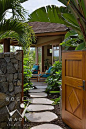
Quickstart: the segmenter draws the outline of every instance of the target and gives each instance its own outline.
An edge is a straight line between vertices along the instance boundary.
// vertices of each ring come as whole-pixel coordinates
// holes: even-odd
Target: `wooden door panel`
[[[67,59],[71,60],[73,59],[74,60],[82,60],[82,51],[78,51],[74,52],[75,51],[71,52],[63,52],[63,56],[62,54],[63,58],[65,55],[65,59],[66,59],[69,60]],[[65,53],[65,54],[64,55],[64,53]]]
[[[79,118],[80,119],[82,119],[82,111],[81,113],[82,109],[82,99],[81,94],[82,96],[82,91],[76,88],[74,88],[71,86],[66,85],[65,90],[66,88],[66,103],[65,110],[71,113],[75,116]]]
[[[78,60],[74,61],[73,59],[73,68],[72,66],[73,70],[73,77],[77,78],[81,78],[82,80],[82,60]]]
[[[75,116],[70,113],[67,111],[65,111],[63,116],[63,113],[62,116],[63,121],[73,129],[83,129],[82,121]],[[84,129],[85,129],[85,128],[84,127]]]
[[[86,73],[85,69],[86,71],[85,65],[86,67],[86,51],[75,51],[73,52],[63,52],[62,57],[62,118],[64,122],[74,129],[86,129],[83,127],[86,127],[85,120],[86,120],[86,116],[83,114],[86,114],[86,112],[82,109],[86,109],[86,107],[84,107],[86,102],[84,100],[86,99],[82,96],[86,96],[86,91],[83,91],[83,88],[78,86],[83,86],[83,80],[86,80]]]
[[[73,73],[72,66],[73,68],[73,62],[70,60],[66,60],[66,67],[65,65],[66,69],[66,76],[68,76],[72,77]]]
[[[74,77],[78,78],[82,78],[82,60],[66,60],[65,66],[66,68],[66,76]]]

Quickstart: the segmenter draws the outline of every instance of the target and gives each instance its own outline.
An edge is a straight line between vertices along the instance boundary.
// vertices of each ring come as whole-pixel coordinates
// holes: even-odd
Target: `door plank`
[[[67,76],[65,76],[65,84],[78,88],[81,89],[83,88],[77,86],[82,86],[83,85],[82,80],[82,79],[75,78]]]

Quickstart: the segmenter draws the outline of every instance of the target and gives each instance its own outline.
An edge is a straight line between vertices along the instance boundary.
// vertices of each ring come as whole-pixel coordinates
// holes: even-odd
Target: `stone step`
[[[54,106],[48,105],[31,105],[33,104],[29,105],[27,108],[27,111],[43,111],[46,110],[44,111],[49,110],[53,110],[54,108]]]
[[[37,113],[33,112],[35,113],[26,113],[25,116],[29,121],[34,122],[50,122],[58,118],[58,116],[54,113],[47,111],[43,112]]]
[[[34,98],[47,97],[47,94],[44,92],[40,92],[42,93],[29,93],[30,97]]]
[[[33,99],[29,99],[31,103],[36,104],[51,104],[55,101],[50,100],[46,98],[31,98]]]
[[[45,91],[47,89],[32,89],[27,92],[29,92],[36,93]]]
[[[34,86],[38,89],[44,89],[42,88],[46,89],[47,88],[47,84],[46,86]]]
[[[48,85],[44,82],[32,82],[33,84],[33,86],[41,86]]]
[[[35,126],[29,129],[64,129],[59,126],[54,124],[53,124],[40,124],[42,125]]]

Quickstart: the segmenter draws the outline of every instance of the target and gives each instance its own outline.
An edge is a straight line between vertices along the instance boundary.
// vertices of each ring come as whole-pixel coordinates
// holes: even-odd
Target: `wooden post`
[[[52,66],[54,61],[53,60],[54,53],[53,44],[52,47]]]
[[[61,61],[62,53],[62,47],[63,46],[59,45],[59,61]]]
[[[4,43],[3,44],[4,48],[4,52],[10,52],[10,39],[4,39]]]
[[[37,59],[37,65],[38,63],[38,48],[37,46],[37,51],[36,55]]]
[[[44,46],[42,46],[42,72],[44,72]]]

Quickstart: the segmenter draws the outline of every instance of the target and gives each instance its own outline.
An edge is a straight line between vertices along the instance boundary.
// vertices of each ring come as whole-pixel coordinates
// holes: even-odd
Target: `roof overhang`
[[[52,32],[42,33],[38,33],[34,34],[36,35],[36,37],[49,36],[55,36],[64,35],[68,32],[66,31],[63,31],[59,32]]]
[[[52,32],[40,33],[36,33],[35,35],[37,40],[38,37],[42,37],[53,36],[63,36],[67,33],[68,29],[67,31],[63,31],[59,32],[61,31],[56,32]],[[15,39],[9,38],[5,38],[1,40],[0,39],[0,44],[3,44],[4,42],[4,40],[9,39],[10,39],[10,45],[15,46],[21,46],[21,45],[17,43],[19,42]],[[31,46],[34,47],[38,44],[36,43],[35,45],[33,42]]]

